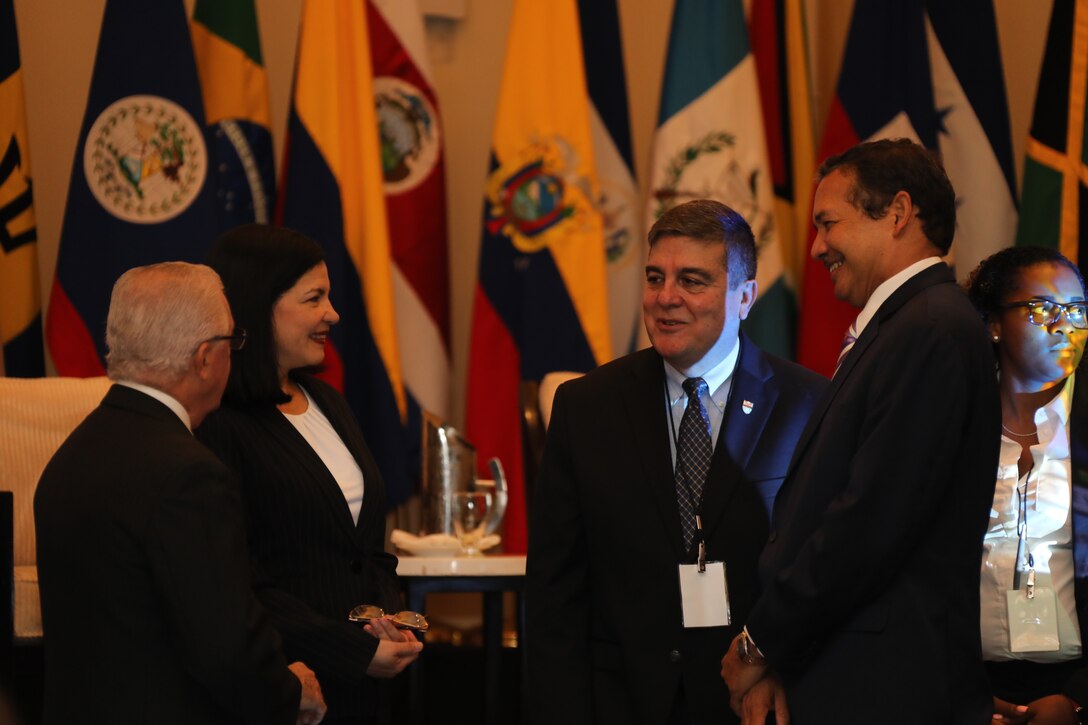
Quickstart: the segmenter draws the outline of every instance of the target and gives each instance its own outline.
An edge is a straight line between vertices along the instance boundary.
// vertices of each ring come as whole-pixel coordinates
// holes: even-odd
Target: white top
[[[943,261],[938,257],[934,256],[925,258],[916,262],[892,276],[880,284],[872,293],[856,319],[856,337],[859,338],[867,325],[872,319],[882,304],[900,287],[910,279],[922,271]]]
[[[994,499],[983,549],[980,598],[983,653],[986,660],[1022,659],[1037,662],[1064,661],[1080,657],[1082,648],[1074,594],[1074,566],[1072,546],[1071,491],[1072,479],[1068,424],[1074,381],[1072,375],[1059,395],[1034,413],[1039,442],[1029,448],[1034,462],[1025,480],[1019,477],[1018,462],[1022,447],[1014,440],[1002,434]],[[1006,594],[1013,586],[1018,546],[1018,486],[1023,490],[1026,482],[1027,548],[1033,554],[1036,573],[1036,587],[1053,588],[1057,599],[1057,619],[1061,649],[1049,652],[1010,652]],[[1026,552],[1020,567],[1027,572]],[[1025,584],[1026,574],[1021,575],[1021,588]]]
[[[364,495],[364,476],[358,464],[329,421],[306,390],[300,386],[309,404],[302,414],[284,414],[286,418],[299,432],[321,459],[342,490],[354,521],[357,523]]]
[[[144,384],[126,380],[116,380],[117,384],[137,390],[157,400],[165,405],[179,417],[189,431],[192,432],[191,418],[183,405],[174,397],[158,389]]]
[[[707,359],[712,357],[713,349],[701,360],[685,371],[679,371],[668,363],[664,363],[668,396],[666,415],[670,416],[670,447],[674,469],[676,464],[676,437],[679,433],[680,422],[686,407],[688,398],[682,387],[683,381],[688,378],[702,378],[707,384],[707,392],[701,394],[701,400],[710,420],[712,447],[716,445],[731,387],[732,375],[738,359],[740,346],[738,338],[727,355],[716,363]]]

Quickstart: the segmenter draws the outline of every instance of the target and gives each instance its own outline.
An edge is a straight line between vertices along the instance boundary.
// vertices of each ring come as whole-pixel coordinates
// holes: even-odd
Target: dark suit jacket
[[[287,657],[304,660],[317,674],[330,710],[325,722],[358,721],[377,710],[377,682],[365,675],[378,641],[347,620],[348,611],[359,604],[372,603],[397,612],[400,595],[395,576],[396,558],[384,552],[385,496],[383,479],[346,402],[333,388],[311,376],[301,375],[296,378],[316,402],[356,460],[364,474],[364,500],[357,525],[353,521],[343,492],[322,461],[293,425],[272,405],[244,408],[225,405],[206,419],[197,432],[199,438],[221,457],[242,481],[242,495],[247,515],[250,548],[253,554],[257,596],[282,634]]]
[[[758,593],[756,562],[768,531],[769,506],[781,481],[797,438],[827,380],[814,373],[759,351],[753,343],[742,337],[742,349],[704,492],[703,513],[709,559],[725,561],[733,627],[683,629],[677,565],[689,561],[683,547],[665,404],[665,377],[662,359],[652,348],[635,353],[561,386],[557,392],[540,473],[530,529],[526,601],[531,721],[569,725],[588,723],[665,723],[682,684],[693,723],[733,722],[726,689],[719,676],[720,661]],[[751,401],[751,413],[743,413],[743,401]]]
[[[759,567],[765,589],[747,621],[750,634],[773,666],[784,674],[794,723],[989,723],[991,709],[981,658],[978,593],[981,544],[991,506],[999,443],[1000,412],[990,340],[978,316],[944,264],[921,271],[891,295],[862,333],[806,427],[776,503],[771,533]]]
[[[143,723],[149,725],[208,723],[295,723],[301,686],[285,665],[278,638],[252,595],[241,505],[236,484],[227,469],[195,439],[172,411],[151,397],[130,388],[113,385],[102,402],[60,447],[42,474],[35,496],[38,565],[45,640],[45,722],[69,725],[76,723]]]

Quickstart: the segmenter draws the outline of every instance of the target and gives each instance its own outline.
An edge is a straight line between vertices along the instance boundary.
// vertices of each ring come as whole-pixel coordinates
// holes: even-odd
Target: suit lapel
[[[666,538],[671,544],[678,559],[685,558],[669,440],[671,435],[666,414],[666,393],[663,360],[654,350],[650,349],[636,354],[635,364],[627,388],[621,391],[621,398],[631,426],[632,438],[642,473],[635,478],[648,488],[647,495],[659,517]]]
[[[773,372],[763,355],[743,334],[740,339],[741,349],[738,364],[734,373],[729,397],[704,490],[702,515],[706,532],[709,536],[743,478],[743,472],[749,461],[778,399],[779,390],[773,379]]]
[[[310,478],[316,482],[322,499],[328,505],[330,517],[335,521],[337,529],[342,531],[352,542],[356,542],[355,525],[342,490],[320,457],[290,421],[277,408],[273,407],[263,416],[263,422],[272,437],[278,441],[283,448],[296,453],[295,458],[298,464],[306,469]]]

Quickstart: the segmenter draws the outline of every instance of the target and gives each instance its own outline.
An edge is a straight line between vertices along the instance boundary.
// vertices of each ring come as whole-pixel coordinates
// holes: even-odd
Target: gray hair
[[[217,335],[230,334],[230,330],[223,329],[229,320],[229,311],[219,275],[209,267],[181,262],[165,262],[127,270],[113,286],[106,330],[108,374],[112,380],[122,379],[162,388],[174,385],[183,378],[192,356],[201,343]]]

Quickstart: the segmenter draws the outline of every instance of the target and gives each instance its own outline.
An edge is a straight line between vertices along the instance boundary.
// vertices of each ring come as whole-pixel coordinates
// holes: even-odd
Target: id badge
[[[679,564],[679,573],[683,626],[687,628],[727,626],[731,622],[724,562],[716,562],[706,561],[705,571],[700,573],[698,564]]]
[[[1052,588],[1034,587],[1034,598],[1029,599],[1024,589],[1006,591],[1011,652],[1044,652],[1060,650],[1056,611],[1056,596]]]

